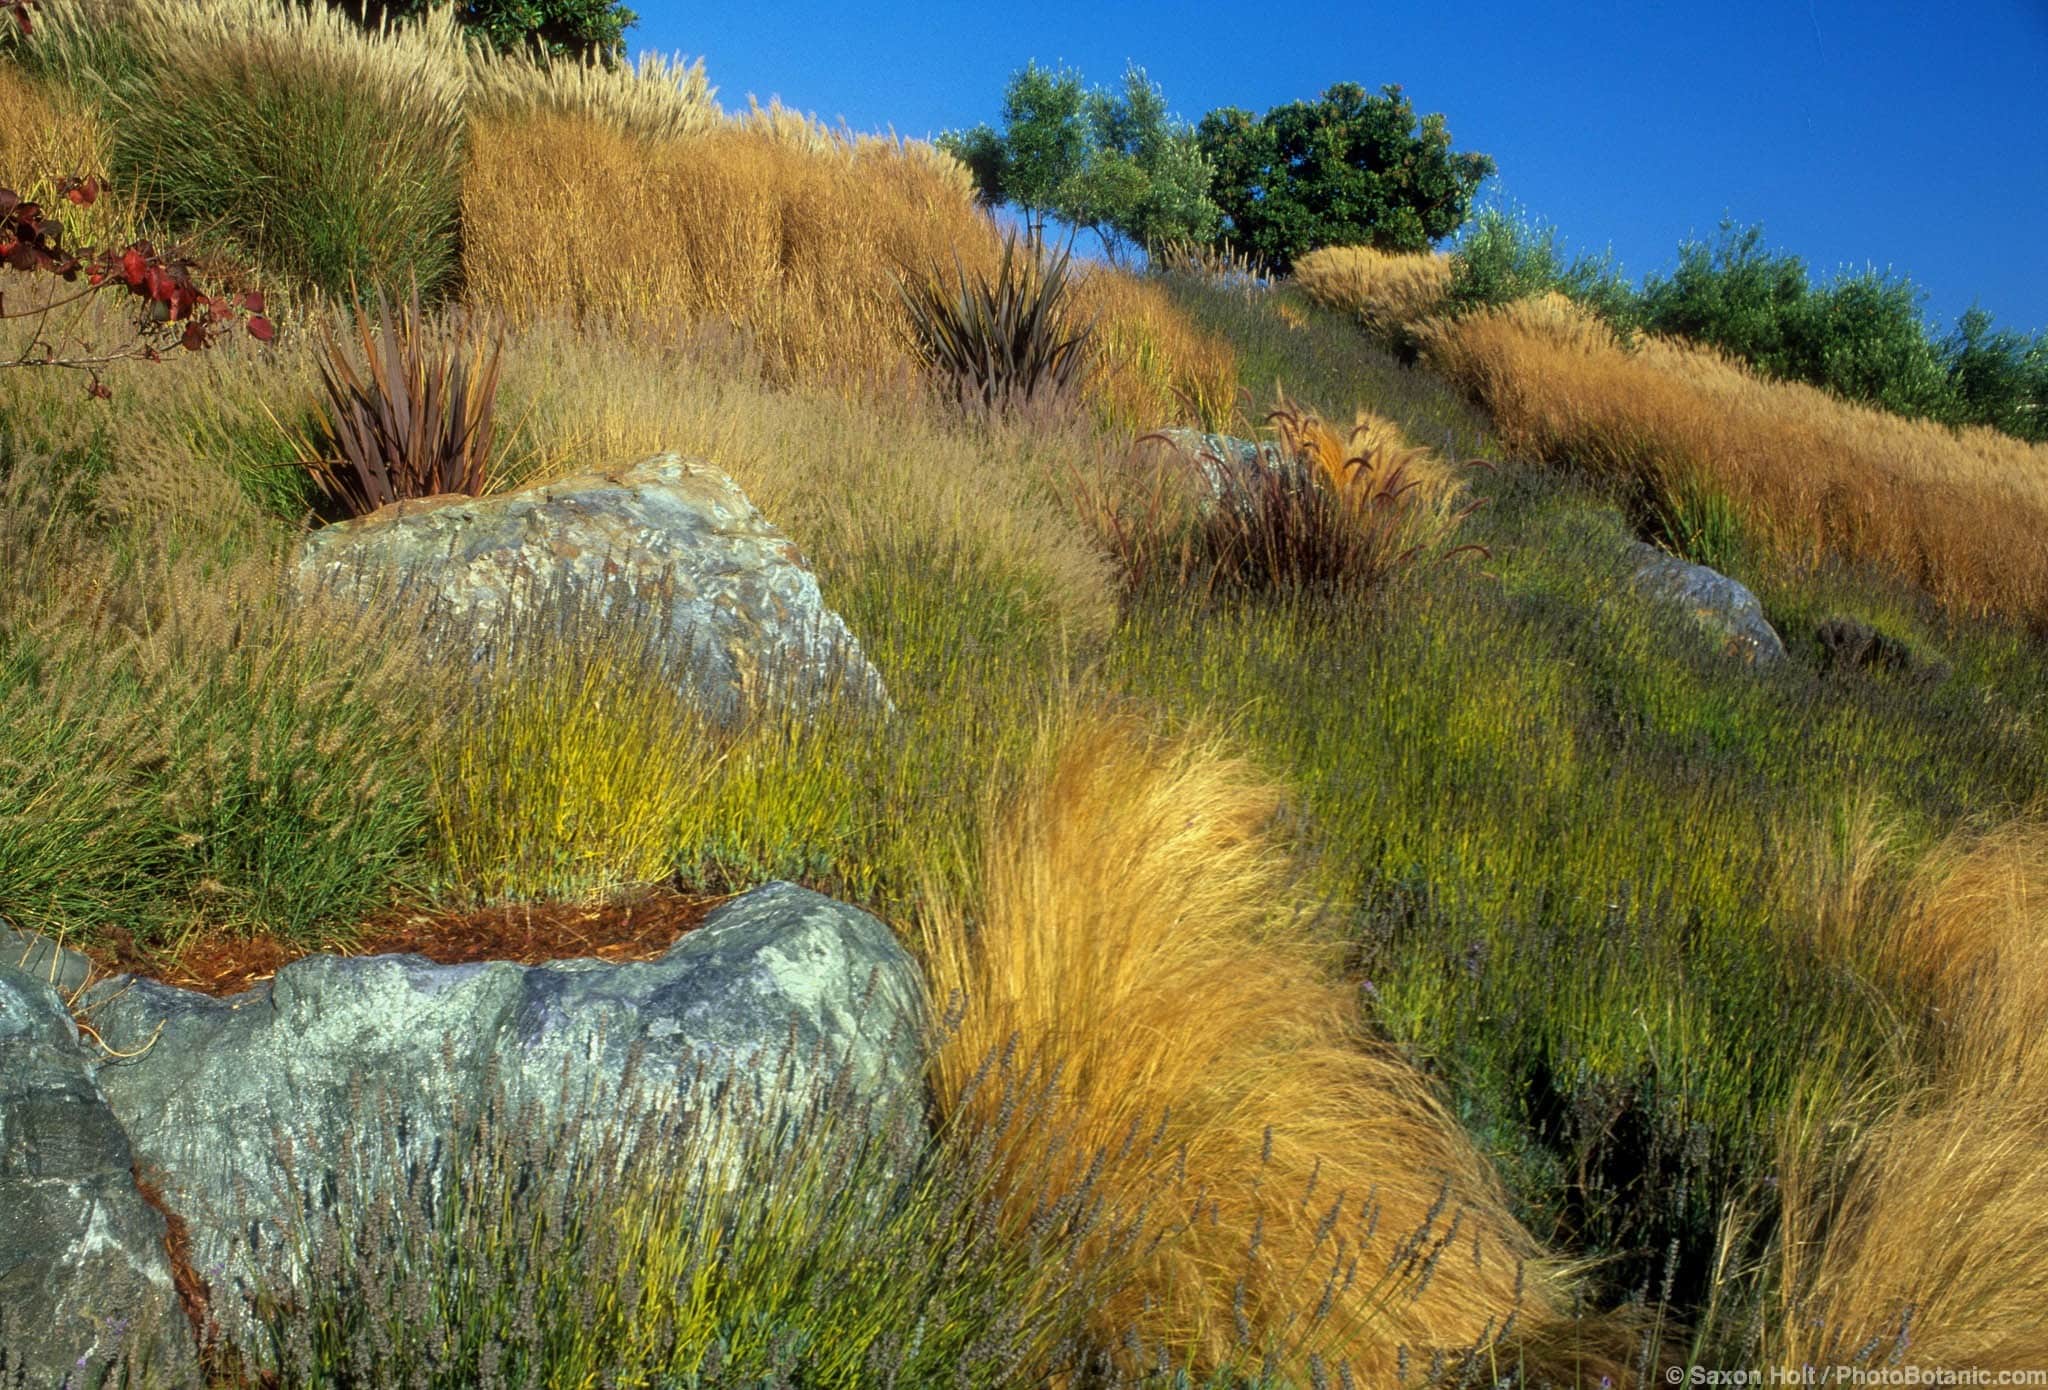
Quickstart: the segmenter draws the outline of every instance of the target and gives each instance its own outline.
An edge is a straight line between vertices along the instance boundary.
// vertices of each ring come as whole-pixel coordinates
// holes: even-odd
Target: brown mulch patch
[[[571,958],[596,958],[612,962],[655,960],[729,897],[692,895],[659,889],[608,905],[524,904],[474,910],[392,909],[364,921],[348,943],[327,948],[328,953],[349,956],[416,953],[443,965],[502,960],[529,965]],[[174,953],[143,947],[124,931],[112,929],[103,943],[82,949],[103,976],[126,973],[217,996],[236,994],[270,979],[282,966],[313,952],[270,938],[201,933]]]

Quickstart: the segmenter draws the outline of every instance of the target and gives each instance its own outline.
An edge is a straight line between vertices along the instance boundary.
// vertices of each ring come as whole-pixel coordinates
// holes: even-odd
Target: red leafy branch
[[[84,287],[31,309],[9,314],[0,295],[0,318],[44,317],[54,308],[80,301],[113,285],[142,300],[135,325],[141,341],[119,351],[58,356],[38,334],[18,357],[0,367],[47,366],[83,369],[91,375],[87,394],[103,399],[111,394],[97,377],[97,366],[131,357],[157,362],[168,347],[202,350],[241,323],[258,341],[271,342],[275,328],[264,315],[264,297],[258,290],[230,296],[209,295],[194,285],[191,260],[172,251],[161,255],[146,239],[100,254],[87,247],[75,255],[63,248],[61,227],[38,202],[24,201],[14,190],[0,187],[0,265],[22,273],[47,272],[75,285],[83,275]],[[66,177],[57,187],[58,195],[77,205],[90,205],[100,193],[97,179]],[[0,0],[0,9],[12,10],[25,31],[29,0]]]

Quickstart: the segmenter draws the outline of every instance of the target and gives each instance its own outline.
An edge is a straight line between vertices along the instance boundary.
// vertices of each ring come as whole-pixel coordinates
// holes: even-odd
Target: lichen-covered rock
[[[1263,443],[1175,426],[1155,432],[1150,437],[1177,451],[1190,465],[1203,486],[1198,501],[1203,511],[1217,504],[1241,510],[1250,505],[1265,477],[1276,473],[1300,483],[1309,482],[1308,470],[1276,443]]]
[[[0,1384],[55,1387],[121,1384],[123,1370],[148,1376],[134,1383],[167,1386],[198,1385],[199,1368],[192,1329],[178,1298],[166,1243],[167,1221],[144,1198],[135,1181],[129,1139],[92,1075],[94,1058],[48,978],[13,968],[31,942],[0,927],[0,1087]]]
[[[755,699],[806,709],[834,689],[887,709],[887,689],[838,614],[826,607],[815,578],[791,541],[768,522],[727,475],[708,465],[667,452],[615,470],[590,472],[517,492],[481,498],[453,495],[393,503],[367,516],[318,529],[306,537],[296,568],[297,589],[375,604],[420,600],[429,613],[428,637],[468,660],[486,660],[512,631],[557,622],[655,631],[656,651],[713,717],[728,719]]]
[[[334,1195],[442,1191],[458,1113],[473,1120],[499,1099],[508,1118],[528,1106],[540,1133],[562,1136],[582,1117],[587,1156],[612,1132],[630,1134],[648,1120],[709,1116],[738,1094],[755,1133],[791,1134],[821,1092],[876,1115],[920,1102],[926,1040],[921,975],[888,926],[869,914],[788,883],[769,884],[724,905],[656,961],[618,964],[584,958],[529,967],[507,962],[441,966],[417,956],[304,957],[246,993],[220,999],[122,975],[89,987],[79,998],[109,1052],[98,1064],[96,1092],[82,1079],[53,1108],[72,1128],[98,1122],[106,1160],[91,1170],[130,1198],[124,1143],[157,1176],[163,1211],[183,1223],[188,1268],[206,1284],[204,1314],[241,1350],[260,1355],[263,1344],[246,1299],[259,1285],[282,1286],[302,1273],[286,1234],[333,1211]],[[731,1134],[708,1136],[681,1124],[668,1131],[703,1147],[675,1157],[688,1171],[729,1172]],[[46,1050],[59,1030],[45,1021],[33,1035]],[[290,1141],[291,1177],[277,1141]]]
[[[1728,652],[1757,667],[1771,666],[1785,657],[1783,641],[1765,617],[1760,603],[1747,587],[1713,569],[1685,561],[1640,541],[1629,548],[1628,559],[1634,584],[1641,591],[1681,606],[1703,630],[1720,639]]]

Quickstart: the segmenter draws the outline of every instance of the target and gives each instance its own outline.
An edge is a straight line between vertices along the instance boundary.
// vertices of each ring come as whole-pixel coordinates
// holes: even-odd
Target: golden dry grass
[[[1681,344],[1651,339],[1629,354],[1579,311],[1518,303],[1454,321],[1433,320],[1418,331],[1432,365],[1490,409],[1499,438],[1512,450],[1634,486],[1666,490],[1701,485],[1729,497],[1747,528],[1783,555],[1808,562],[1824,553],[1886,566],[1916,582],[1954,613],[2048,623],[2048,449],[1977,427],[1958,431],[1849,404],[1809,386],[1764,381],[1729,358]]]
[[[0,64],[0,99],[10,116],[0,127],[0,187],[12,188],[24,199],[38,201],[60,222],[67,250],[124,245],[141,234],[140,202],[131,191],[105,188],[112,135],[95,107],[62,85],[33,78],[10,65]],[[91,205],[81,206],[55,196],[56,183],[66,175],[95,178],[105,191]]]
[[[712,345],[696,353],[671,353],[657,371],[626,337],[544,320],[508,335],[498,410],[514,426],[501,433],[502,446],[528,482],[670,449],[709,461],[731,476],[766,516],[795,539],[811,562],[842,582],[877,565],[959,566],[1019,577],[1043,616],[1077,636],[1105,634],[1117,614],[1113,568],[1084,528],[1057,500],[1047,483],[1087,442],[1078,423],[1045,433],[1024,422],[989,426],[976,435],[950,428],[913,392],[892,392],[851,399],[825,386],[778,387],[748,366],[744,353],[723,359]]]
[[[1345,499],[1355,512],[1395,488],[1406,499],[1408,485],[1423,498],[1447,502],[1461,486],[1454,467],[1432,449],[1412,445],[1397,424],[1363,407],[1357,409],[1351,431],[1342,433],[1318,415],[1288,400],[1283,392],[1266,418],[1287,450],[1315,467],[1333,492]],[[1410,506],[1420,499],[1407,498]]]
[[[463,189],[464,273],[468,296],[526,323],[555,310],[658,333],[692,323],[724,324],[748,334],[785,379],[813,380],[889,374],[910,361],[908,325],[895,288],[898,272],[951,264],[956,253],[969,270],[992,267],[998,250],[994,229],[933,157],[911,157],[888,141],[844,141],[821,153],[765,130],[730,123],[691,139],[655,142],[632,137],[596,117],[543,112],[515,120],[483,116],[473,124]]]
[[[1100,417],[1112,427],[1139,433],[1174,424],[1187,424],[1214,431],[1227,431],[1237,411],[1238,364],[1233,348],[1219,337],[1200,328],[1158,283],[1110,266],[1089,266],[1078,273],[1074,288],[1074,311],[1096,323],[1093,346],[1099,358],[1086,387]]]
[[[934,1080],[943,1110],[988,1121],[998,1086],[968,1090],[976,1066],[1017,1039],[1010,1070],[1056,1072],[1061,1086],[1044,1128],[1076,1133],[1070,1178],[1105,1150],[1095,1181],[1109,1206],[1129,1210],[1162,1184],[1167,1198],[1152,1223],[1192,1217],[1186,1228],[1134,1259],[1134,1284],[1099,1310],[1104,1334],[1135,1325],[1148,1342],[1192,1350],[1204,1364],[1222,1362],[1243,1334],[1290,1343],[1285,1364],[1299,1376],[1311,1351],[1347,1358],[1363,1384],[1392,1384],[1401,1355],[1493,1342],[1514,1314],[1521,1328],[1547,1325],[1565,1302],[1564,1278],[1510,1214],[1498,1180],[1417,1071],[1363,1035],[1353,992],[1337,979],[1332,944],[1315,932],[1277,820],[1283,806],[1278,789],[1211,735],[1151,736],[1128,714],[1068,715],[1046,734],[1035,775],[984,832],[979,897],[971,908],[934,895],[921,927],[935,998],[964,997],[960,1026],[935,1059]],[[1006,1168],[1027,1169],[1037,1137],[1010,1132]],[[1327,1321],[1301,1338],[1327,1294]],[[1156,1134],[1158,1148],[1126,1140]]]
[[[1299,259],[1294,265],[1293,278],[1310,296],[1332,307],[1355,315],[1367,330],[1382,341],[1392,341],[1409,328],[1438,313],[1451,284],[1451,259],[1446,253],[1389,253],[1366,246],[1325,247]]]
[[[2048,1273],[2038,1256],[2048,1238],[2048,931],[2048,825],[2018,821],[1984,833],[1957,832],[1928,853],[1898,894],[1875,888],[1886,835],[1877,819],[1853,815],[1842,881],[1854,885],[1848,912],[1880,938],[1867,944],[1875,969],[1929,1004],[1935,1062],[1923,1085],[1887,1111],[1862,1114],[1853,1102],[1833,1112],[1833,1127],[1790,1132],[1782,1159],[1783,1221],[1776,1344],[1781,1362],[1838,1363],[1877,1342],[1874,1360],[1883,1362],[1903,1330],[1906,1360],[1919,1366],[1989,1370],[2035,1368],[2048,1363]]]

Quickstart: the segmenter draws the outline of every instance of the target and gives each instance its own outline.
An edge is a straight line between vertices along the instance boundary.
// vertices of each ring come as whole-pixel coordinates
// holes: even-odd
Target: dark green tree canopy
[[[1454,233],[1467,217],[1480,182],[1495,172],[1494,160],[1480,153],[1453,153],[1442,114],[1418,118],[1397,84],[1372,97],[1352,82],[1329,87],[1316,102],[1291,102],[1257,117],[1239,108],[1225,107],[1204,116],[1197,131],[1200,148],[1215,170],[1211,195],[1226,219],[1218,240],[1284,271],[1307,252],[1329,245],[1366,244],[1387,251],[1421,251]]]
[[[615,0],[454,0],[461,25],[487,40],[499,53],[543,53],[551,57],[585,60],[595,57],[608,62],[622,60],[625,31],[638,22],[638,15]],[[398,23],[419,19],[428,10],[451,0],[326,0],[329,5],[372,29],[386,18]]]

